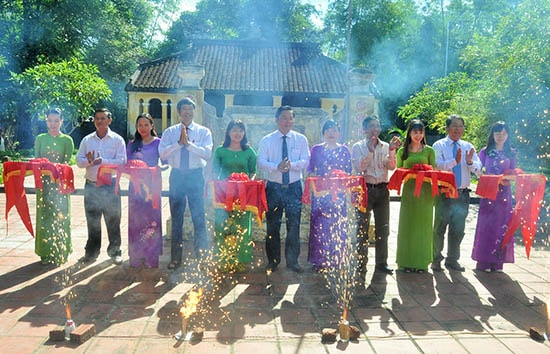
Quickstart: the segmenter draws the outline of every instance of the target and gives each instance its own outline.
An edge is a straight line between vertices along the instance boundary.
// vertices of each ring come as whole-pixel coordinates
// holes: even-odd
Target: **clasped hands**
[[[102,159],[98,150],[97,154],[97,158],[95,155],[95,150],[93,150],[91,151],[86,153],[86,157],[88,161],[91,165],[98,165],[102,163]]]
[[[277,169],[282,173],[288,172],[289,171],[291,167],[291,163],[288,157],[284,159],[278,164]]]
[[[182,127],[179,140],[178,142],[180,145],[189,146],[189,138],[187,132],[187,128],[184,126],[182,126]]]

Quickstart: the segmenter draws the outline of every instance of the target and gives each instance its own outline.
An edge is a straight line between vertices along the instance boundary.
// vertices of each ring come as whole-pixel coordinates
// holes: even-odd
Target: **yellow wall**
[[[178,123],[180,120],[177,110],[177,105],[178,101],[185,97],[191,97],[197,105],[196,109],[195,118],[197,123],[202,124],[202,108],[204,100],[204,92],[201,90],[188,90],[172,94],[141,92],[128,92],[128,117],[127,124],[128,134],[131,135],[135,132],[135,121],[140,112],[140,100],[144,101],[143,102],[142,112],[149,113],[149,101],[153,99],[157,99],[161,101],[162,109],[162,117],[153,117],[157,119],[161,118],[161,126],[156,125],[155,128],[158,133],[160,133],[166,129],[169,125],[167,112],[168,108],[167,102],[171,100],[171,125]]]
[[[141,111],[139,101],[143,100],[143,112],[148,112],[148,104],[150,100],[157,99],[161,101],[162,107],[162,117],[153,117],[157,119],[161,118],[161,124],[155,124],[156,131],[160,134],[170,125],[179,123],[180,119],[176,110],[178,101],[183,97],[192,96],[197,104],[195,118],[196,123],[205,125],[203,112],[204,94],[200,89],[182,91],[176,94],[151,93],[147,92],[128,92],[128,137],[135,133],[135,120]],[[345,98],[321,98],[321,109],[328,114],[324,117],[318,114],[302,116],[297,121],[295,129],[304,133],[312,144],[321,142],[321,127],[325,119],[334,119],[338,121],[343,119],[342,111],[345,105]],[[345,136],[348,142],[353,142],[362,138],[361,123],[365,116],[371,114],[378,114],[378,101],[374,96],[357,94],[350,97],[350,117]],[[231,114],[231,118],[240,119],[249,127],[249,131],[252,136],[251,143],[272,130],[277,129],[271,113],[267,115],[260,113],[258,107],[251,107],[247,114]],[[224,126],[217,127],[213,126],[208,127],[213,131],[224,132],[227,122],[221,119],[209,119],[210,125],[218,123]],[[226,109],[233,106],[233,95],[226,95]],[[281,96],[274,96],[273,107],[279,107],[281,103]],[[171,123],[167,118],[167,103],[171,99]],[[336,114],[333,113],[333,105],[337,106]],[[344,128],[343,122],[339,122],[342,128]]]

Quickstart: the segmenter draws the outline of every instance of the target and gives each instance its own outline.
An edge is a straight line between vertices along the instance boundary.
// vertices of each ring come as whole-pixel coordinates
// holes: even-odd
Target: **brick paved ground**
[[[529,327],[545,328],[544,301],[550,300],[550,249],[534,248],[528,261],[522,244],[516,246],[516,264],[505,266],[505,274],[474,273],[474,262],[469,258],[478,207],[472,205],[463,250],[463,262],[467,269],[465,273],[449,272],[418,274],[397,273],[386,277],[374,273],[371,265],[367,278],[367,287],[356,291],[349,316],[350,322],[362,331],[357,342],[321,344],[321,329],[336,326],[340,314],[322,275],[309,270],[299,276],[282,267],[268,278],[263,270],[264,260],[263,243],[259,240],[255,246],[253,263],[245,273],[222,277],[218,280],[206,279],[194,261],[178,272],[167,272],[169,241],[165,241],[160,269],[131,269],[126,258],[122,266],[114,266],[105,254],[106,236],[101,256],[96,263],[82,267],[76,260],[83,255],[86,233],[82,194],[72,196],[73,255],[63,267],[42,266],[34,252],[34,240],[27,234],[14,210],[9,214],[9,225],[0,221],[0,353],[47,353],[51,352],[114,353],[273,353],[550,353],[550,342],[538,343],[528,337]],[[179,309],[189,290],[198,284],[206,287],[203,309],[191,318],[192,326],[203,325],[205,332],[201,342],[178,342],[172,337],[180,328]],[[68,297],[76,324],[94,323],[98,333],[82,345],[48,341],[48,332],[65,321],[63,301]],[[395,260],[395,235],[400,203],[392,202],[392,232],[390,244],[390,263]],[[124,196],[122,230],[126,230],[127,203]],[[302,243],[301,263],[306,266],[307,244]],[[163,219],[168,218],[168,198],[163,198]],[[29,195],[30,210],[34,218],[34,195]],[[0,210],[4,211],[5,195],[0,194]],[[124,254],[126,242],[123,238]]]

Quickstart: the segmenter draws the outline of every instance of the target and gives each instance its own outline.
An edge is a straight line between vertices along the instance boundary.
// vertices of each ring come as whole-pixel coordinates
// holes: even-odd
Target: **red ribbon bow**
[[[452,172],[446,171],[434,170],[431,165],[423,164],[415,164],[412,169],[400,168],[396,169],[389,181],[388,185],[388,189],[395,190],[400,194],[401,188],[401,184],[412,178],[415,178],[415,183],[414,196],[419,198],[423,182],[431,183],[432,197],[434,197],[440,193],[439,187],[442,187],[442,191],[447,197],[456,198],[458,197],[456,186],[455,178]]]

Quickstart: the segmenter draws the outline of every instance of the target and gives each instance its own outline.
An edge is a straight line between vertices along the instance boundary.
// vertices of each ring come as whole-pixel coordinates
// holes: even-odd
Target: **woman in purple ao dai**
[[[329,195],[318,197],[312,196],[308,259],[317,272],[324,268],[338,266],[341,261],[342,253],[345,248],[347,239],[347,220],[345,192],[343,190],[335,203]],[[311,157],[307,171],[309,176],[328,176],[332,170],[340,170],[350,174],[352,170],[350,150],[344,145],[338,143],[339,135],[339,128],[335,121],[329,119],[322,127],[324,142],[311,148]]]
[[[477,261],[476,270],[502,272],[504,263],[514,263],[514,242],[512,238],[502,250],[502,241],[512,214],[512,197],[510,184],[500,184],[496,200],[482,198],[479,205],[479,210],[472,255],[472,259]],[[502,174],[516,167],[516,153],[510,146],[508,139],[510,133],[509,128],[504,122],[500,121],[492,126],[487,145],[478,154],[484,168],[484,173],[493,175]]]
[[[153,208],[152,201],[144,199],[140,194],[133,193],[133,189],[137,187],[130,183],[128,205],[128,250],[130,267],[138,267],[143,264],[148,268],[152,267],[157,268],[159,264],[159,258],[162,253],[162,247],[161,210]],[[154,121],[150,114],[146,113],[141,113],[136,120],[136,132],[133,140],[128,143],[127,150],[127,156],[128,160],[142,160],[150,167],[158,166],[159,158],[158,148],[160,141],[154,129]]]

